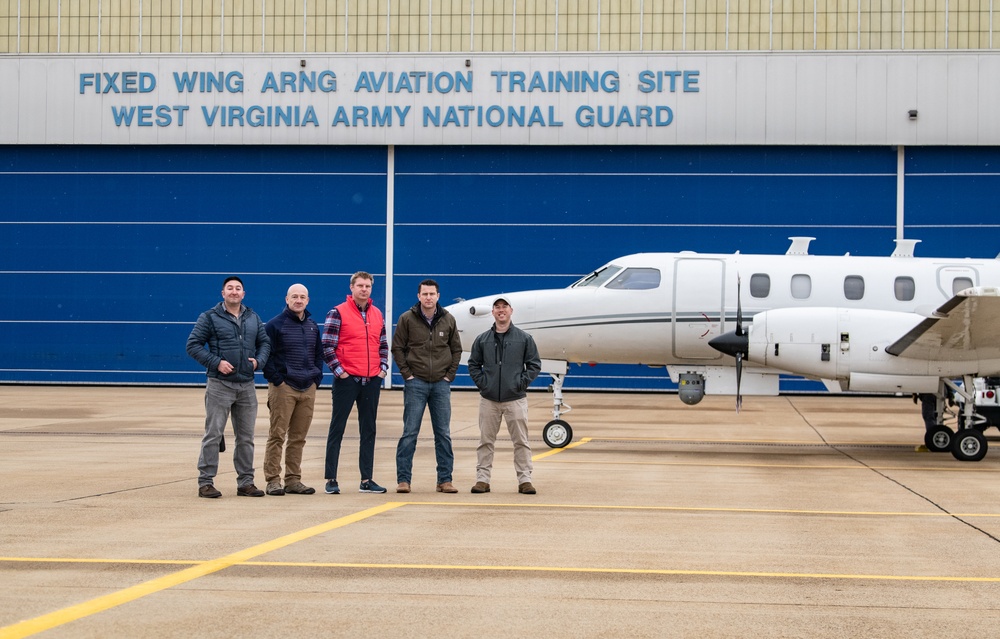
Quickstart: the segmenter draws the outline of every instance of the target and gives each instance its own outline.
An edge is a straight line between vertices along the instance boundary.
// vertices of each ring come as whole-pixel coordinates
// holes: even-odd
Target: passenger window
[[[900,276],[895,278],[894,289],[895,298],[899,301],[912,301],[915,296],[915,284],[913,278]]]
[[[769,296],[770,288],[770,277],[766,274],[757,273],[752,275],[750,279],[750,293],[753,298],[765,298]]]
[[[865,283],[862,276],[854,275],[845,276],[844,285],[844,294],[847,300],[860,300],[864,297],[865,289]]]
[[[627,268],[607,284],[606,288],[613,289],[643,290],[657,288],[660,283],[660,270],[653,268]]]
[[[809,275],[805,274],[796,274],[792,276],[791,283],[791,293],[793,298],[798,299],[808,299],[811,294],[811,279]]]
[[[966,277],[958,277],[953,280],[952,293],[954,295],[965,289],[973,287],[973,283],[971,279]]]

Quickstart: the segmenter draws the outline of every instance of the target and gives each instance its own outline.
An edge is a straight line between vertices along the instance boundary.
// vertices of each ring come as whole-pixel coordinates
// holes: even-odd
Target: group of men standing
[[[315,489],[302,483],[301,461],[306,438],[313,418],[316,392],[322,380],[324,362],[333,374],[333,411],[326,444],[325,493],[339,494],[338,470],[341,445],[351,411],[357,406],[360,436],[359,467],[361,478],[359,493],[387,493],[373,478],[377,412],[382,381],[389,373],[389,347],[385,319],[371,300],[374,276],[361,270],[351,277],[348,299],[328,312],[322,329],[310,318],[308,289],[296,283],[287,290],[285,309],[265,324],[243,301],[245,294],[241,278],[232,275],[223,281],[222,302],[200,315],[187,340],[187,353],[207,369],[206,420],[198,463],[200,497],[217,498],[222,494],[214,485],[227,422],[231,414],[236,440],[234,455],[238,496],[314,494]],[[439,286],[429,278],[418,285],[418,302],[399,317],[391,346],[392,357],[404,380],[403,432],[396,449],[397,493],[411,492],[413,456],[425,408],[429,409],[435,444],[437,492],[458,493],[452,478],[454,459],[450,435],[451,389],[463,349],[454,316],[439,305]],[[512,309],[506,298],[498,297],[493,304],[494,325],[475,339],[468,363],[470,375],[480,392],[479,423],[481,436],[477,452],[476,482],[471,493],[489,493],[496,436],[503,418],[513,443],[519,493],[533,495],[531,451],[528,441],[526,389],[540,372],[540,359],[532,337],[511,324]],[[267,404],[271,421],[264,459],[265,491],[254,486],[253,437],[257,411],[254,372],[261,369],[268,383]],[[284,484],[281,475],[283,450],[285,461]]]

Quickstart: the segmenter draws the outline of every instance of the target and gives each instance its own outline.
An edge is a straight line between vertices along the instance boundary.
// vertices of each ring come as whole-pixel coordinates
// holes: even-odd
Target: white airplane
[[[932,452],[950,451],[960,461],[978,461],[986,455],[987,443],[981,431],[990,423],[975,412],[975,379],[1000,373],[1000,259],[914,258],[915,240],[898,240],[891,257],[818,256],[807,253],[811,238],[793,237],[785,255],[702,254],[691,252],[634,254],[615,259],[565,288],[503,293],[515,310],[514,323],[534,336],[542,359],[542,371],[553,377],[553,418],[543,429],[543,439],[550,447],[563,447],[572,440],[572,428],[561,417],[572,408],[563,402],[562,389],[569,363],[615,363],[665,366],[684,404],[697,404],[704,395],[735,395],[738,409],[743,395],[777,395],[780,373],[821,380],[830,391],[912,393],[935,397],[936,424],[926,429],[925,443]],[[447,306],[456,318],[466,353],[477,335],[492,326],[491,303],[499,293]],[[957,433],[943,423],[954,395],[960,398]]]

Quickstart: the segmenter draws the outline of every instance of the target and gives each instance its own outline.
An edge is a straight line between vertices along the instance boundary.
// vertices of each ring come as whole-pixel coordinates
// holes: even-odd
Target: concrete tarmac
[[[414,463],[413,493],[395,494],[395,446],[401,431],[402,390],[382,391],[374,479],[391,490],[385,495],[357,493],[357,415],[351,416],[341,458],[341,496],[324,494],[323,462],[330,411],[330,389],[321,389],[303,461],[304,479],[318,494],[237,498],[231,432],[216,480],[222,499],[198,499],[196,464],[204,420],[202,388],[0,386],[0,465],[7,482],[0,509],[0,637],[471,637],[1000,637],[1000,441],[980,463],[960,463],[949,455],[914,451],[924,436],[919,408],[908,398],[808,396],[747,397],[738,415],[731,397],[710,397],[691,408],[670,394],[566,393],[575,442],[563,450],[548,449],[539,436],[551,414],[550,394],[529,394],[536,496],[518,495],[509,440],[501,428],[490,494],[474,495],[478,394],[454,391],[452,428],[457,494],[436,494],[432,437],[426,415]],[[268,428],[264,389],[259,389],[260,409],[256,430],[256,485],[263,487],[262,461]]]

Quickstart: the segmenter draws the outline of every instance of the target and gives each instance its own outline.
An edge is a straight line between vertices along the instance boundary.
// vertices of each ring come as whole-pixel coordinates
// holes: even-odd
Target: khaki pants
[[[267,482],[278,481],[281,476],[281,465],[282,449],[285,448],[285,485],[301,481],[301,461],[306,438],[313,418],[316,390],[316,385],[312,385],[308,390],[299,391],[284,383],[278,386],[269,383],[267,403],[270,419],[270,429],[266,446],[263,470]]]
[[[501,417],[505,421],[514,447],[514,464],[519,484],[531,481],[532,465],[530,446],[528,442],[527,397],[507,402],[494,402],[481,397],[479,411],[479,425],[481,432],[480,444],[477,448],[477,482],[489,483],[494,456],[495,444],[500,425]]]

